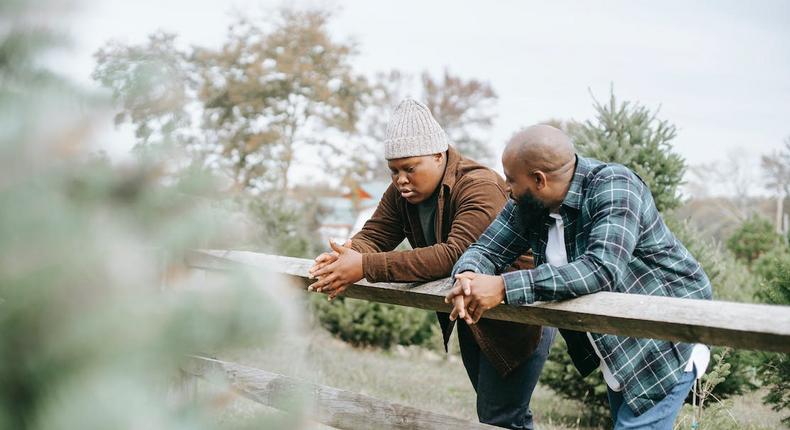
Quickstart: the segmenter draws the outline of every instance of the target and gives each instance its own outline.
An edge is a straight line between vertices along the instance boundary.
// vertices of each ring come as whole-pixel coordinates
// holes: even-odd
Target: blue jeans
[[[679,381],[668,394],[665,398],[637,417],[624,401],[622,393],[608,389],[608,395],[611,415],[614,422],[614,430],[638,429],[643,430],[672,430],[674,422],[682,406],[692,387],[696,373],[696,371],[685,372]]]
[[[543,328],[541,340],[534,353],[523,363],[506,377],[502,378],[480,349],[466,324],[459,318],[457,325],[462,359],[469,378],[477,394],[477,412],[480,422],[510,429],[534,429],[532,413],[529,407],[531,397],[558,329],[547,327]]]

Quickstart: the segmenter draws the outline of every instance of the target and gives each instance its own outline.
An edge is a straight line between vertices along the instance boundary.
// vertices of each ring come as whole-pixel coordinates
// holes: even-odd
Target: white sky
[[[490,142],[497,157],[508,136],[521,127],[549,118],[587,119],[593,115],[589,90],[600,100],[606,100],[611,82],[619,99],[637,100],[651,107],[661,106],[660,117],[674,122],[680,128],[674,147],[691,164],[725,159],[730,152],[740,150],[745,160],[755,165],[759,155],[781,147],[783,138],[790,136],[790,1],[554,1],[550,2],[512,1],[489,2],[405,0],[391,1],[349,0],[293,2],[297,5],[331,5],[339,9],[331,30],[339,38],[353,37],[359,44],[360,53],[355,63],[363,73],[398,69],[415,75],[426,69],[437,75],[446,67],[460,76],[489,81],[499,94],[498,111]],[[160,28],[178,34],[184,43],[219,47],[234,10],[259,16],[263,10],[283,4],[279,1],[157,0],[85,2],[70,20],[75,49],[61,60],[64,73],[89,86],[94,52],[110,38],[132,43],[142,42],[148,34]],[[133,144],[130,130],[108,131],[112,145],[108,152],[118,155]]]

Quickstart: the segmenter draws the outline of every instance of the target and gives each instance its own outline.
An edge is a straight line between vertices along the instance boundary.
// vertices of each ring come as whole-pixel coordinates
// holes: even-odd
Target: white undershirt
[[[546,251],[546,260],[548,264],[556,267],[568,264],[567,255],[565,247],[564,228],[562,217],[557,213],[551,213],[550,216],[555,220],[555,224],[551,226],[549,230]],[[696,377],[698,380],[705,372],[710,360],[710,352],[707,346],[702,344],[695,344],[692,351],[691,357],[684,370],[687,372],[691,371],[696,367],[697,372]],[[600,367],[605,381],[608,387],[615,391],[622,391],[622,386],[614,377],[603,358],[590,333],[588,331],[587,335],[596,353],[600,359]]]

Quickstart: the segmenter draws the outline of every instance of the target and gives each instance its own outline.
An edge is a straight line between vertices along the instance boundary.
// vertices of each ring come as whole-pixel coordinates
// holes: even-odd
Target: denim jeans
[[[541,340],[535,352],[523,363],[509,374],[506,378],[502,378],[480,349],[464,321],[459,319],[457,326],[462,359],[469,378],[477,394],[477,412],[480,422],[510,429],[533,429],[532,413],[529,407],[531,397],[558,329],[547,327],[543,328]]]
[[[643,430],[672,430],[674,422],[682,406],[692,387],[696,374],[696,370],[684,373],[680,380],[667,395],[665,398],[637,417],[624,401],[622,393],[608,389],[608,394],[611,415],[614,422],[614,430],[638,429]]]

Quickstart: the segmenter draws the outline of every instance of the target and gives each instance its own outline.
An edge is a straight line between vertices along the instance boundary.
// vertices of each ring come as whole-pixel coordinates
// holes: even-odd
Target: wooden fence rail
[[[695,342],[739,348],[783,352],[790,352],[790,307],[784,306],[684,299],[604,292],[558,302],[539,303],[525,306],[499,306],[486,313],[487,318],[551,326],[582,331],[678,341]],[[442,300],[451,285],[449,278],[423,284],[375,283],[360,282],[349,287],[343,295],[348,297],[438,311],[449,311],[451,307]],[[194,269],[213,270],[227,270],[240,265],[265,269],[292,277],[307,286],[310,282],[308,272],[313,260],[268,255],[243,251],[195,250],[187,257],[187,265]]]
[[[185,371],[193,376],[200,377],[208,376],[212,372],[220,372],[235,391],[241,395],[258,403],[283,411],[297,413],[305,406],[311,419],[328,426],[340,429],[377,429],[392,430],[415,429],[438,430],[493,430],[495,427],[450,416],[426,411],[411,407],[388,402],[368,396],[336,388],[308,383],[297,379],[238,364],[195,355],[191,368]],[[299,402],[304,397],[308,402]]]
[[[691,342],[770,351],[790,352],[790,307],[660,297],[600,292],[570,300],[524,306],[498,306],[485,315],[490,318],[593,332]],[[203,376],[207,370],[221,371],[235,391],[252,400],[268,406],[287,411],[290,406],[281,399],[293,398],[295,393],[307,394],[310,417],[318,422],[339,429],[375,428],[380,429],[486,429],[490,426],[387,402],[367,396],[335,388],[317,385],[241,365],[203,357],[194,357],[198,364],[189,371],[192,375]],[[195,250],[188,255],[186,264],[195,270],[224,271],[241,266],[264,269],[291,277],[306,287],[311,281],[307,272],[313,261],[243,251]],[[449,278],[423,284],[372,283],[363,282],[350,286],[343,295],[347,297],[439,311],[449,311],[450,306],[442,301],[451,284]]]

